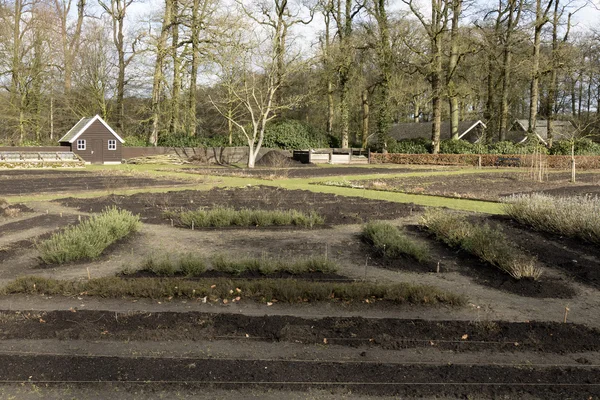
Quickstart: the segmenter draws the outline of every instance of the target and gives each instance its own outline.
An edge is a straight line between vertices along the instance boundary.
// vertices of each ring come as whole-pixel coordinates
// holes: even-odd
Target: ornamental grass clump
[[[139,216],[133,215],[130,211],[122,210],[112,207],[77,224],[66,228],[62,232],[56,233],[49,238],[37,244],[37,248],[40,252],[40,257],[45,264],[61,264],[82,259],[94,259],[100,256],[108,246],[138,230],[140,226]]]
[[[591,243],[600,244],[600,198],[595,196],[555,197],[541,194],[524,194],[511,196],[503,199],[503,209],[511,218],[520,223],[531,227],[535,230],[579,238]]]
[[[506,237],[498,228],[493,228],[487,224],[481,225],[475,225],[468,222],[463,216],[437,210],[427,212],[423,215],[421,224],[434,233],[437,239],[452,247],[461,248],[505,272],[516,279],[528,278],[536,280],[541,276],[541,270],[536,264],[536,258],[524,253],[511,242]]]
[[[216,255],[211,260],[211,265],[214,270],[231,274],[240,274],[246,272],[258,272],[265,275],[283,272],[295,275],[314,272],[323,273],[333,273],[337,272],[338,268],[335,262],[324,257],[319,256],[315,257],[295,259],[271,258],[267,257],[257,258],[241,258],[235,259],[227,258],[221,255]]]
[[[410,238],[406,234],[396,227],[389,223],[381,222],[369,222],[363,227],[362,236],[365,241],[371,244],[378,253],[387,258],[397,258],[403,256],[407,256],[412,258],[419,262],[426,262],[430,260],[430,251],[427,245]]]
[[[464,296],[445,291],[433,286],[402,283],[391,283],[353,282],[349,283],[331,282],[316,282],[291,279],[239,279],[213,278],[194,280],[187,280],[179,278],[133,278],[105,277],[86,280],[59,280],[33,276],[25,276],[15,280],[0,289],[0,294],[37,294],[70,296],[79,295],[96,296],[108,298],[121,298],[125,297],[161,299],[166,298],[186,298],[193,299],[206,298],[210,301],[223,301],[240,297],[236,301],[247,299],[262,302],[278,301],[288,303],[325,302],[338,303],[357,302],[374,303],[383,301],[395,304],[416,304],[427,305],[444,304],[452,306],[462,306],[467,303]]]
[[[165,254],[161,255],[153,255],[148,257],[143,263],[139,271],[149,272],[157,276],[168,276],[182,275],[190,277],[198,276],[206,271],[206,263],[204,259],[191,253],[186,253],[186,254],[175,256]]]
[[[296,259],[290,259],[263,257],[257,258],[228,258],[222,255],[216,255],[208,259],[196,254],[188,253],[180,256],[166,254],[149,256],[143,263],[140,269],[135,271],[127,270],[122,271],[122,275],[130,275],[136,272],[149,272],[156,276],[167,277],[179,276],[194,277],[201,277],[209,265],[211,270],[233,275],[239,275],[246,272],[257,272],[263,275],[268,275],[282,272],[297,275],[308,273],[336,273],[338,268],[335,262],[322,256]]]
[[[188,227],[216,227],[239,226],[245,227],[250,226],[270,226],[277,225],[281,226],[290,225],[300,226],[310,228],[324,223],[324,218],[312,211],[308,214],[295,210],[282,211],[280,210],[256,210],[248,209],[236,210],[232,208],[224,207],[217,207],[210,210],[199,209],[194,211],[168,212],[163,215],[166,217],[178,221],[178,224]]]

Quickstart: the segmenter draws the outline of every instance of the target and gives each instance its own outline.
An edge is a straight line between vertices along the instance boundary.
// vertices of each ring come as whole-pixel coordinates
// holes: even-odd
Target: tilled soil
[[[446,396],[459,397],[496,398],[500,395],[510,398],[522,398],[526,396],[549,399],[580,398],[592,398],[600,393],[600,379],[596,368],[583,366],[562,366],[544,367],[480,365],[408,365],[385,363],[260,360],[232,360],[203,358],[105,357],[62,355],[15,355],[5,354],[0,356],[0,379],[5,381],[50,383],[55,382],[114,382],[156,384],[184,384],[188,387],[206,385],[210,387],[282,389],[306,390],[310,388],[345,388],[355,393],[417,397]]]
[[[190,182],[171,180],[133,176],[102,174],[86,171],[42,170],[12,170],[0,172],[0,196],[27,195],[51,192],[75,192],[93,190],[110,190],[154,186],[169,186],[185,184]]]
[[[358,185],[362,185],[368,189],[433,195],[446,197],[476,199],[491,201],[498,201],[503,197],[513,194],[538,192],[553,195],[569,196],[582,195],[595,195],[600,194],[600,173],[594,172],[581,173],[577,175],[577,184],[570,183],[570,173],[550,173],[547,180],[543,182],[537,182],[530,178],[527,173],[511,172],[504,173],[487,173],[456,175],[410,177],[404,178],[384,178],[373,180],[352,182]]]
[[[329,225],[359,223],[373,219],[395,219],[407,216],[422,210],[421,206],[366,199],[359,197],[344,197],[331,194],[313,192],[305,190],[289,190],[267,186],[255,186],[229,189],[217,188],[206,191],[189,190],[163,193],[141,193],[128,196],[114,195],[91,199],[66,198],[57,201],[65,206],[78,208],[81,212],[100,212],[108,206],[114,205],[140,215],[143,222],[159,224],[171,224],[163,215],[165,211],[195,210],[199,208],[227,207],[271,210],[296,210],[308,213],[314,211],[321,215]]]
[[[386,349],[430,348],[463,352],[488,350],[518,352],[571,353],[600,351],[600,331],[579,324],[531,321],[526,323],[498,321],[484,321],[478,322],[411,320],[386,318],[376,319],[353,317],[306,318],[282,315],[256,316],[229,313],[175,312],[119,313],[106,311],[74,310],[67,311],[5,311],[1,313],[0,339],[37,339],[121,341],[125,340],[146,341],[239,339],[297,343],[330,344],[353,347],[374,347]]]

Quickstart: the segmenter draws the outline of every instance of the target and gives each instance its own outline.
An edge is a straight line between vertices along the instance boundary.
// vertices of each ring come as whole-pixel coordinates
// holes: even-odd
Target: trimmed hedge
[[[481,166],[496,166],[498,159],[508,157],[521,159],[521,165],[526,166],[531,164],[531,156],[520,154],[483,154],[481,155],[473,154],[402,154],[390,153],[386,154],[376,153],[371,153],[371,163],[382,163],[405,164],[422,165],[453,165],[478,166],[479,157],[481,157]],[[596,169],[600,169],[600,156],[575,156],[576,166],[578,170]],[[571,156],[549,155],[544,157],[547,164],[548,168],[567,169],[571,167]]]

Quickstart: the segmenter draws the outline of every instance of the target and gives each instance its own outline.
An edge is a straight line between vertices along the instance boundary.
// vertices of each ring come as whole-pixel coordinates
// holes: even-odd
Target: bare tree
[[[429,72],[432,94],[432,137],[432,150],[433,154],[439,154],[440,144],[442,105],[442,49],[443,35],[447,28],[448,16],[448,9],[450,4],[450,0],[431,0],[431,17],[428,21],[415,4],[413,0],[401,0],[406,4],[421,23],[430,41],[430,51]]]
[[[533,49],[531,61],[531,74],[530,95],[529,118],[529,123],[528,132],[531,134],[535,132],[537,122],[539,91],[540,69],[540,55],[541,35],[544,25],[549,21],[548,14],[553,4],[553,0],[546,0],[547,2],[543,8],[543,0],[536,0],[535,4],[536,6],[534,25]]]
[[[125,116],[124,109],[124,103],[125,87],[127,83],[125,75],[126,69],[133,59],[139,37],[134,38],[131,42],[131,50],[128,50],[124,35],[124,29],[125,19],[128,7],[132,4],[134,0],[111,0],[109,4],[99,0],[100,5],[111,19],[113,35],[113,41],[117,52],[118,60],[117,82],[116,85],[117,90],[116,103],[117,112],[116,127],[123,129]]]

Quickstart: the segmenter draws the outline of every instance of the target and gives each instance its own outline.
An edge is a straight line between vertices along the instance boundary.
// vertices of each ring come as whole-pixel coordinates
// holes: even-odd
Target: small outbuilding
[[[120,164],[122,160],[122,148],[124,141],[99,115],[89,118],[83,118],[64,135],[58,142],[63,146],[69,146],[71,151],[81,157],[86,163],[99,164]]]
[[[529,139],[528,133],[529,127],[529,121],[524,119],[514,121],[506,136],[508,141],[509,140],[519,144],[524,143]],[[566,140],[573,138],[577,132],[576,128],[570,121],[556,120],[553,123],[553,140]],[[536,120],[535,137],[546,146],[548,143],[548,120]]]
[[[392,125],[389,132],[389,137],[398,141],[409,139],[431,139],[433,122],[420,122],[418,123],[397,123]],[[470,121],[460,121],[458,125],[458,135],[459,139],[468,141],[472,143],[477,143],[484,137],[486,126],[484,122],[480,120],[474,120]],[[451,123],[447,121],[441,123],[440,134],[440,140],[447,140],[452,138]]]

